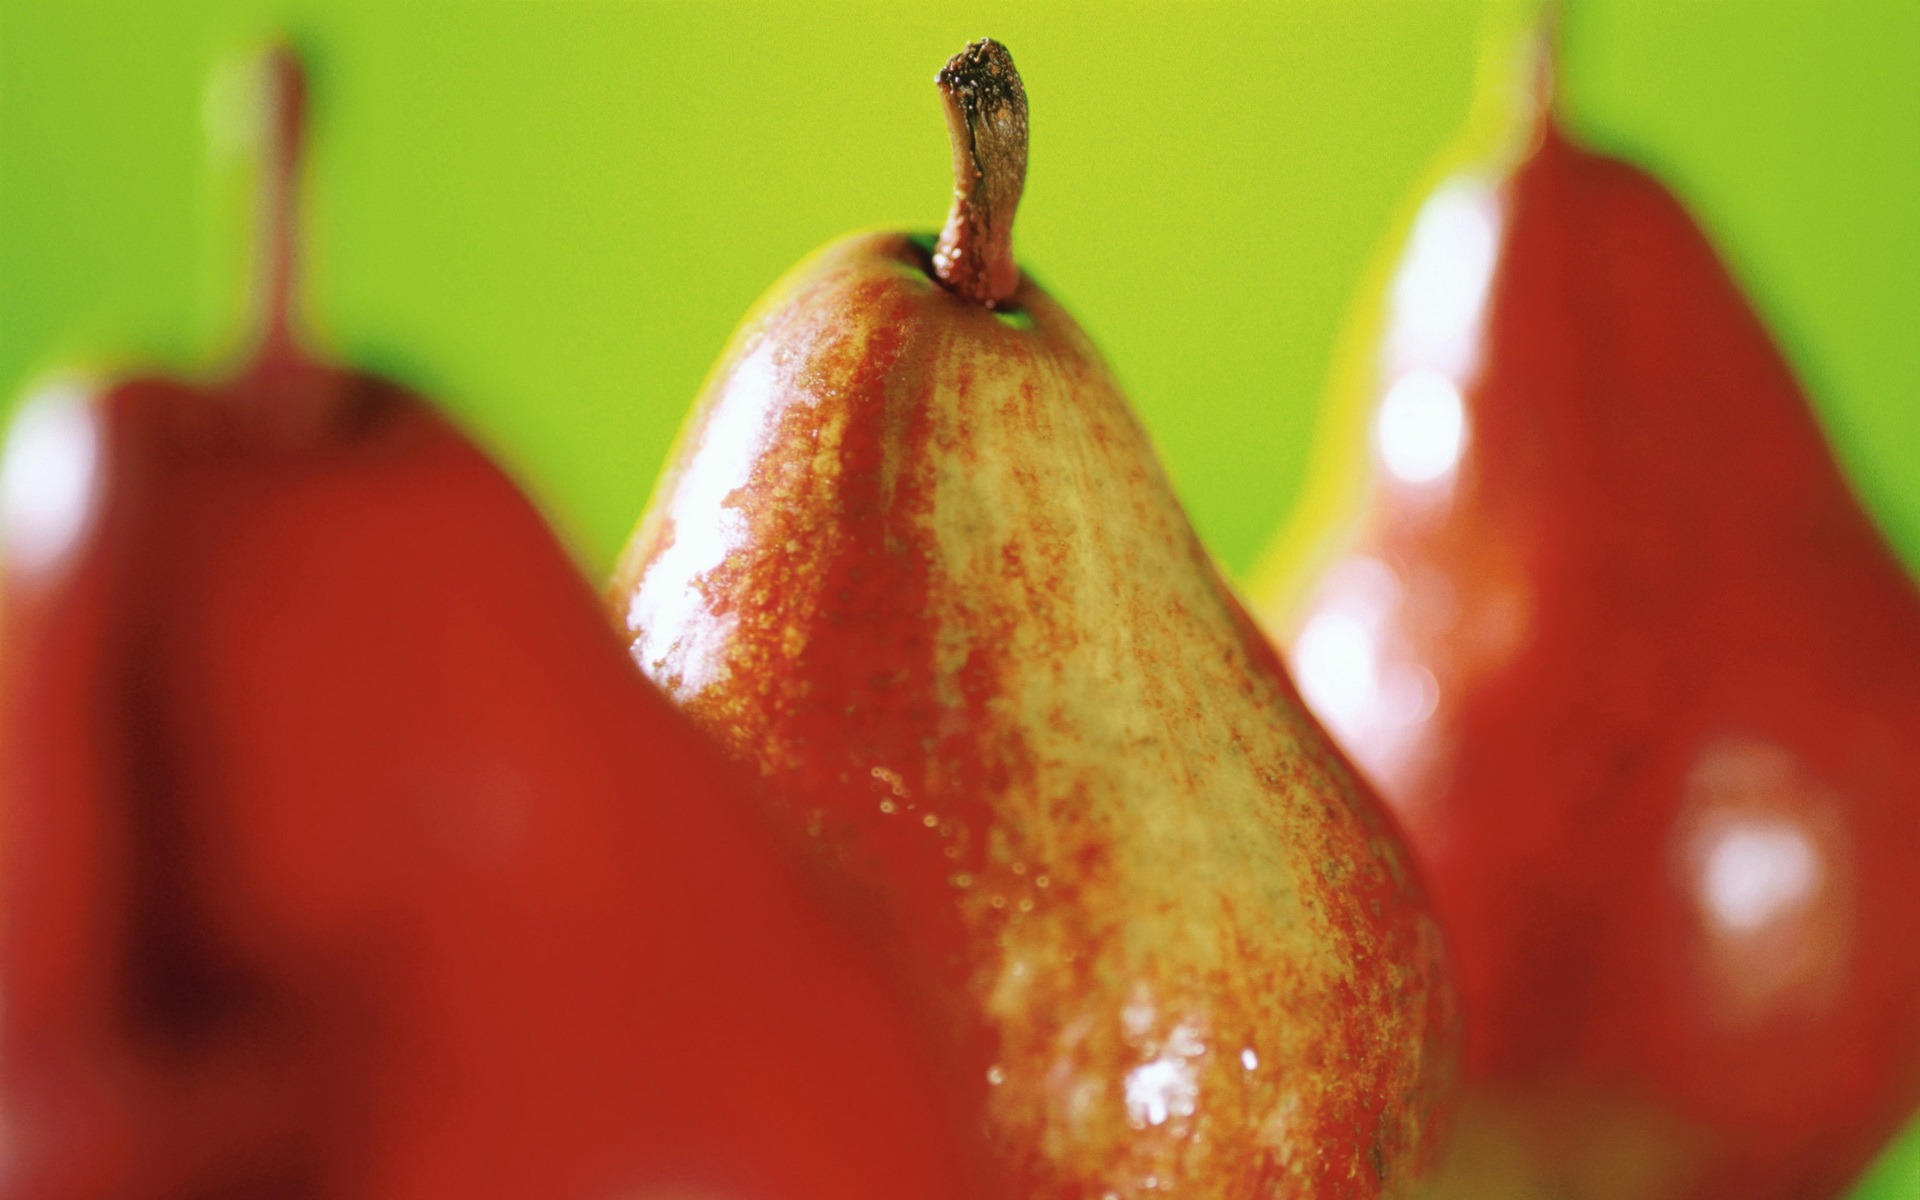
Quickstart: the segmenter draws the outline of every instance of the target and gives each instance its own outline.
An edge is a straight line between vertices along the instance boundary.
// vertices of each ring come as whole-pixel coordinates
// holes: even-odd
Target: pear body
[[[1068,315],[1030,280],[997,313],[949,293],[931,278],[926,245],[901,234],[866,234],[830,245],[773,289],[717,367],[610,590],[638,662],[683,709],[764,776],[773,811],[809,856],[857,897],[938,1012],[1017,1195],[1043,1197],[1407,1195],[1424,1167],[1452,1050],[1452,995],[1440,943],[1389,819],[1305,716],[1279,663],[1199,546],[1144,435],[1098,354]]]
[[[722,760],[632,671],[590,591],[534,511],[497,469],[422,402],[389,382],[318,366],[282,364],[209,389],[149,378],[41,404],[9,452],[10,552],[5,608],[3,917],[0,921],[0,1107],[8,1132],[7,1198],[282,1195],[402,1198],[634,1195],[959,1196],[970,1193],[911,1020],[855,946],[827,921],[752,818]]]
[[[1510,176],[1457,176],[1423,208],[1389,292],[1363,406],[1368,445],[1341,447],[1361,481],[1323,545],[1259,602],[1311,704],[1399,812],[1427,870],[1460,970],[1469,1028],[1459,1195],[1808,1198],[1841,1193],[1920,1096],[1920,900],[1908,878],[1920,841],[1920,597],[1853,497],[1789,368],[1685,209],[1644,172],[1576,146],[1550,122]]]

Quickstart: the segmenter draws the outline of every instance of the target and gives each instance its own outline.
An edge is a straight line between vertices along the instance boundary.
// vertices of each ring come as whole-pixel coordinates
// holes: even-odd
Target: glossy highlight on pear
[[[1418,211],[1336,415],[1328,469],[1343,478],[1256,595],[1261,616],[1285,643],[1307,701],[1405,820],[1457,957],[1468,1018],[1467,1087],[1443,1196],[1780,1200],[1840,1195],[1920,1099],[1920,898],[1909,882],[1920,834],[1920,595],[1853,496],[1790,369],[1687,211],[1650,175],[1571,140],[1552,111],[1546,38],[1524,44],[1510,137],[1442,182]]]
[[[881,232],[839,240],[803,263],[764,298],[720,361],[608,592],[641,670],[767,784],[770,812],[809,862],[860,907],[936,1015],[1016,1195],[1038,1197],[1411,1196],[1433,1157],[1453,1053],[1453,997],[1439,937],[1390,820],[1303,712],[1283,669],[1200,547],[1141,427],[1088,337],[1047,293],[1023,275],[999,311],[942,283],[930,239]],[[957,195],[971,187],[956,130]]]

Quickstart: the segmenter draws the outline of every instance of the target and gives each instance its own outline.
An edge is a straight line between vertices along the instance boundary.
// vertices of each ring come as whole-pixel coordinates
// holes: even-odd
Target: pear
[[[0,1105],[7,1198],[299,1196],[332,1200],[733,1195],[825,1200],[977,1197],[921,1028],[859,945],[827,917],[750,814],[734,773],[631,667],[589,587],[520,491],[422,398],[387,380],[328,364],[304,348],[291,321],[292,187],[303,88],[294,60],[279,52],[266,65],[278,154],[269,181],[268,285],[259,344],[239,372],[208,384],[152,376],[41,393],[15,425],[0,483],[6,521],[5,671],[0,676],[0,887]]]
[[[1088,336],[1010,257],[1010,228],[1027,161],[1027,97],[1007,50],[989,39],[969,46],[937,75],[954,147],[956,193],[940,240],[868,232],[828,245],[776,286],[741,328],[714,372],[609,589],[639,667],[767,784],[770,811],[821,873],[840,882],[937,1012],[996,1151],[1024,1197],[1408,1196],[1432,1155],[1454,1047],[1453,994],[1440,939],[1390,818],[1304,713],[1281,666],[1198,542],[1141,426]]]
[[[1792,372],[1687,210],[1649,174],[1573,141],[1553,113],[1550,30],[1494,45],[1481,152],[1447,174],[1418,211],[1334,406],[1316,502],[1255,591],[1261,617],[1286,644],[1307,700],[1405,819],[1457,957],[1469,1024],[1461,1135],[1444,1196],[1801,1199],[1841,1193],[1920,1099],[1920,897],[1910,879],[1920,844],[1920,596],[1855,499]]]

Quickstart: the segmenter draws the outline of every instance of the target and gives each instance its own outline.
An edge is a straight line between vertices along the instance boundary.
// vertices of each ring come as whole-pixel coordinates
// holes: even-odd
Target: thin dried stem
[[[1005,303],[1018,290],[1020,274],[1011,246],[1012,224],[1024,184],[1028,143],[1028,113],[1024,87],[1007,49],[996,41],[983,38],[952,58],[937,76],[952,140],[955,183],[952,207],[933,256],[936,277],[953,292],[991,308]]]
[[[258,281],[259,358],[262,362],[298,359],[294,309],[298,288],[298,186],[305,135],[306,82],[304,70],[293,49],[277,44],[266,51],[261,60],[260,134],[262,141],[259,202]]]

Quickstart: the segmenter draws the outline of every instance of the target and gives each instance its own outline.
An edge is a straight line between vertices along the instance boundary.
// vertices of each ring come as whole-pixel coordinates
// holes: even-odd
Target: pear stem
[[[1011,249],[1012,223],[1024,185],[1028,146],[1028,113],[1024,87],[1006,47],[991,39],[981,39],[954,56],[936,76],[945,109],[952,144],[955,182],[951,209],[933,256],[935,276],[952,292],[990,308],[1003,304],[1017,291],[1021,275]]]
[[[1562,68],[1565,12],[1563,0],[1542,0],[1533,34],[1533,98],[1536,112],[1541,120],[1551,121],[1557,116],[1560,76]]]
[[[297,55],[286,45],[276,45],[265,52],[261,65],[260,135],[261,139],[256,296],[258,329],[257,366],[278,365],[300,360],[294,310],[298,285],[298,194],[300,167],[305,138],[306,77]]]

